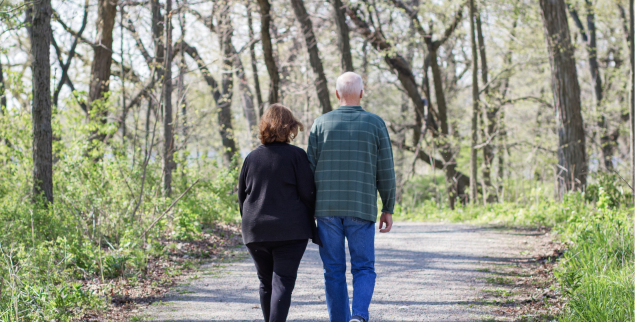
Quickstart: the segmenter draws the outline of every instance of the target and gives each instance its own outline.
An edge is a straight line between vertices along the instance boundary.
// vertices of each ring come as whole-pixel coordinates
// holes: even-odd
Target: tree
[[[173,128],[172,93],[173,89],[172,82],[172,23],[172,0],[166,0],[165,7],[165,18],[164,22],[165,32],[165,46],[163,76],[163,114],[164,136],[164,175],[163,173],[165,195],[170,197],[172,188],[172,172],[176,165],[173,158],[175,146]]]
[[[440,131],[433,131],[434,138],[438,141],[446,175],[446,183],[448,192],[450,207],[454,209],[456,198],[461,197],[462,201],[466,202],[465,193],[466,181],[462,178],[464,175],[456,170],[456,161],[454,157],[454,152],[449,140],[449,125],[447,113],[448,108],[443,85],[443,78],[439,64],[438,57],[438,50],[449,38],[458,26],[462,18],[462,7],[457,11],[452,22],[445,30],[440,39],[433,40],[433,35],[423,29],[416,11],[411,8],[400,0],[391,0],[395,5],[404,11],[409,18],[413,21],[417,31],[423,39],[426,45],[428,58],[426,60],[430,65],[432,75],[437,106],[436,114],[439,124]],[[416,112],[423,115],[423,104],[417,105],[415,102]],[[430,88],[426,83],[428,78],[424,78],[424,87]]]
[[[635,187],[635,43],[634,39],[635,33],[635,0],[629,0],[629,22],[628,35],[629,43],[630,77],[630,116],[630,145],[631,167],[631,187]],[[635,204],[635,193],[633,193],[633,200]],[[634,221],[634,229],[635,227],[635,219]]]
[[[251,62],[254,84],[258,106],[258,113],[261,117],[264,111],[260,84],[256,57],[255,50],[256,41],[255,40],[255,36],[253,28],[252,16],[251,11],[251,6],[247,5],[248,30],[249,32],[249,46]]]
[[[227,35],[221,33],[218,37],[229,37],[221,44],[221,48],[225,48],[231,53],[228,57],[232,62],[234,71],[239,83],[239,90],[242,98],[244,115],[247,121],[249,134],[254,144],[257,142],[257,121],[256,112],[253,100],[253,95],[249,86],[245,70],[238,52],[235,48],[232,42],[233,34],[233,28],[230,21],[221,17],[222,24],[228,24],[232,31]],[[213,20],[212,16],[205,18],[198,12],[192,9],[188,9],[196,18],[207,26],[211,32],[217,32],[216,27],[212,24]],[[257,76],[257,66],[255,60],[255,51],[253,39],[250,39],[250,50],[253,54],[252,59],[252,67],[254,71],[254,76],[257,90],[260,91],[259,83]],[[253,38],[253,30],[250,29],[250,37]],[[260,97],[259,105],[263,105]]]
[[[268,0],[258,0],[260,8],[261,28],[261,40],[265,62],[270,79],[269,100],[269,104],[273,104],[279,102],[280,88],[280,78],[273,52],[270,30],[272,20],[271,15],[271,6]]]
[[[539,0],[551,69],[552,87],[559,140],[558,149],[558,163],[560,170],[558,178],[558,192],[561,198],[566,191],[582,190],[586,187],[587,163],[584,128],[581,111],[580,92],[574,55],[574,48],[571,42],[566,12],[566,6],[564,0]]]
[[[4,114],[4,110],[6,109],[7,105],[6,92],[4,78],[4,73],[1,61],[0,62],[0,115]]]
[[[52,113],[51,106],[51,97],[50,80],[51,76],[50,67],[51,22],[52,9],[50,0],[43,0],[34,4],[31,28],[31,56],[33,76],[32,81],[33,98],[32,103],[32,116],[33,138],[32,152],[33,158],[33,189],[34,199],[41,194],[48,203],[53,203],[53,169],[52,146],[53,136],[51,122]]]
[[[589,0],[585,0],[585,5],[587,13],[587,28],[586,30],[575,8],[568,4],[570,13],[573,19],[575,24],[578,28],[582,39],[585,44],[588,56],[588,63],[592,81],[596,103],[596,107],[599,113],[599,118],[597,122],[598,127],[601,132],[600,137],[600,142],[603,160],[603,164],[606,169],[613,169],[613,165],[612,158],[615,147],[615,143],[610,137],[607,126],[606,118],[602,107],[603,97],[603,87],[597,54],[597,41],[595,21],[595,13],[593,3]]]
[[[234,133],[232,123],[231,107],[233,90],[233,76],[232,71],[233,61],[232,57],[234,53],[233,46],[231,42],[233,34],[233,27],[231,23],[231,18],[229,14],[230,8],[228,3],[224,2],[220,11],[219,18],[220,22],[218,35],[223,54],[222,61],[222,74],[221,78],[222,88],[221,97],[217,104],[219,110],[218,115],[218,124],[224,150],[224,161],[226,165],[230,166],[233,158],[237,151],[236,144],[233,138]]]
[[[477,134],[478,128],[479,100],[478,75],[478,53],[475,32],[475,7],[474,0],[469,0],[470,22],[470,38],[472,54],[472,100],[473,102],[471,124],[471,145],[470,174],[471,178],[470,183],[470,195],[472,203],[476,203],[478,196],[478,184],[477,175],[478,171],[477,160],[477,146],[478,138]]]
[[[304,36],[307,49],[309,56],[310,63],[316,78],[314,82],[316,88],[318,99],[322,108],[322,114],[327,113],[332,110],[327,80],[324,72],[322,63],[317,45],[317,41],[313,31],[312,23],[304,5],[303,0],[290,0],[295,13],[296,18],[300,23],[302,27],[302,32]]]
[[[98,12],[96,24],[97,45],[93,46],[94,56],[92,61],[91,70],[88,107],[89,113],[89,119],[103,125],[107,122],[108,111],[104,103],[104,94],[109,91],[109,80],[111,75],[113,34],[114,27],[117,10],[117,0],[98,0]],[[105,141],[106,136],[104,132],[98,128],[91,131],[91,140]]]
[[[485,115],[480,118],[481,130],[482,136],[483,166],[482,172],[483,174],[483,194],[486,202],[491,202],[496,199],[496,195],[493,190],[491,182],[491,169],[494,158],[493,148],[491,142],[495,139],[497,128],[497,119],[499,108],[492,102],[490,93],[489,74],[485,44],[485,40],[482,29],[481,14],[476,8],[475,18],[480,60],[481,64],[481,75],[484,88],[482,89],[486,102],[486,107],[483,111]],[[486,126],[483,124],[485,119],[488,121]],[[483,113],[478,114],[482,115]]]
[[[176,46],[182,48],[197,64],[206,82],[210,88],[213,98],[219,108],[224,104],[228,104],[225,111],[231,112],[228,107],[231,106],[231,101],[228,102],[223,100],[231,99],[231,96],[227,96],[223,97],[219,88],[218,84],[201,58],[196,48],[191,46],[183,40]],[[227,118],[227,115],[223,115],[223,117],[219,111],[219,131],[222,139],[224,150],[224,160],[229,166],[231,159],[237,151],[235,142],[230,134],[234,131],[231,125],[231,114],[228,115],[229,122],[225,123],[225,119],[221,119],[221,117]],[[220,124],[226,124],[223,128]],[[232,62],[224,62],[227,64]]]
[[[402,148],[415,152],[418,158],[439,169],[443,169],[446,174],[446,181],[450,207],[454,209],[456,199],[459,195],[464,196],[465,187],[469,184],[469,177],[456,170],[456,163],[452,149],[447,140],[449,133],[447,118],[447,112],[443,90],[441,83],[441,73],[437,62],[436,51],[449,37],[456,28],[462,17],[462,10],[458,11],[452,24],[445,30],[443,39],[431,41],[431,36],[423,30],[417,16],[413,11],[398,0],[393,0],[400,8],[405,8],[406,12],[413,21],[418,31],[424,36],[428,46],[431,64],[437,68],[433,70],[435,81],[435,90],[437,94],[437,102],[439,106],[437,114],[441,129],[440,134],[438,130],[431,131],[435,140],[442,140],[441,150],[442,162],[436,159],[417,148],[402,146]],[[373,31],[368,24],[358,13],[357,9],[349,8],[347,12],[352,21],[356,26],[359,33],[377,50],[384,53],[384,61],[395,71],[401,84],[415,107],[415,112],[424,115],[424,105],[411,68],[405,58],[396,52],[377,29]],[[392,143],[398,146],[400,143]]]
[[[346,22],[346,7],[343,5],[342,0],[330,0],[333,7],[332,15],[336,25],[338,40],[338,48],[340,52],[340,63],[341,73],[354,70],[353,66],[348,26]]]

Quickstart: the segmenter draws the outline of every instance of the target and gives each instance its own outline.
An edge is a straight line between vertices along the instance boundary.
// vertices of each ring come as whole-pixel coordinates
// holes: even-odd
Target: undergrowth
[[[179,166],[175,172],[171,197],[165,196],[162,187],[162,161],[158,152],[121,145],[113,140],[108,147],[88,140],[92,128],[84,123],[84,118],[72,113],[55,111],[53,122],[54,135],[60,139],[54,142],[54,203],[46,204],[40,200],[32,201],[31,122],[29,113],[8,110],[4,117],[0,118],[0,140],[6,140],[0,147],[0,275],[0,321],[67,321],[82,315],[86,311],[102,311],[110,301],[109,294],[98,293],[86,287],[84,281],[99,279],[104,284],[121,277],[134,278],[145,276],[149,258],[166,255],[165,240],[196,240],[201,238],[204,229],[218,222],[236,222],[238,214],[235,192],[238,169],[229,170],[212,159],[203,157],[192,162],[186,152],[179,153],[175,157]],[[70,130],[61,131],[59,118],[64,118]],[[148,142],[148,146],[158,142]]]

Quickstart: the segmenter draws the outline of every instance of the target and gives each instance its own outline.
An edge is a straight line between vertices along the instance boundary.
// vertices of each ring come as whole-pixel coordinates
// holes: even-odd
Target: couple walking
[[[307,152],[288,143],[304,128],[288,108],[278,104],[271,105],[262,117],[259,126],[261,145],[246,157],[239,179],[239,197],[244,241],[255,263],[260,284],[260,300],[265,322],[277,322],[286,321],[299,266],[309,239],[320,246],[319,251],[323,263],[326,301],[331,322],[365,322],[369,320],[369,308],[376,281],[374,240],[377,215],[377,191],[383,204],[378,231],[386,233],[391,230],[396,187],[391,143],[386,126],[381,118],[364,110],[359,104],[364,91],[361,76],[348,71],[337,79],[336,92],[341,107],[316,119],[311,130]],[[353,301],[351,315],[346,279],[345,238],[348,242],[353,280]]]

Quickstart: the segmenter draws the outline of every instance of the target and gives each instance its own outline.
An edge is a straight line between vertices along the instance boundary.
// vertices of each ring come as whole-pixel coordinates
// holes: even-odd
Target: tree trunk
[[[497,134],[498,142],[497,154],[498,158],[498,191],[497,195],[500,195],[503,190],[505,164],[506,142],[506,138],[505,107],[501,106],[497,108],[498,118],[498,136]],[[511,32],[510,42],[505,55],[504,61],[508,70],[512,65],[513,45],[516,33],[517,19],[513,24]],[[507,95],[509,87],[509,80],[511,71],[508,71],[501,81],[503,87],[500,93],[500,99],[501,101],[505,99]]]
[[[32,149],[33,159],[33,197],[37,198],[41,194],[47,202],[53,203],[52,143],[53,137],[51,122],[52,113],[51,109],[50,68],[50,58],[51,28],[50,21],[52,13],[51,0],[43,0],[34,4],[32,20],[31,55],[33,76],[32,81],[33,94],[32,109],[33,145]]]
[[[635,187],[635,43],[634,39],[635,33],[635,0],[629,0],[629,37],[628,35],[629,43],[629,52],[631,72],[630,77],[630,133],[631,174],[631,187]],[[633,194],[633,201],[635,205],[635,191]],[[635,219],[633,227],[635,231]]]
[[[6,91],[5,86],[4,77],[3,75],[4,73],[1,61],[0,62],[0,115],[3,115],[5,110],[7,107]]]
[[[297,19],[300,22],[310,60],[311,65],[316,78],[315,83],[318,99],[322,108],[322,114],[332,111],[329,92],[328,88],[328,84],[320,57],[316,38],[313,31],[312,23],[304,5],[303,0],[291,0],[292,5]]]
[[[251,12],[251,8],[248,4],[247,11],[249,38],[250,45],[249,47],[250,51],[251,63],[252,70],[257,101],[258,105],[258,113],[261,117],[264,111],[258,71],[256,56],[255,51],[255,37],[253,27],[252,17]]]
[[[152,25],[151,28],[153,37],[154,45],[154,63],[156,68],[157,78],[162,81],[163,77],[163,66],[165,51],[163,40],[164,24],[164,19],[161,13],[161,7],[158,0],[150,0],[150,3],[152,15],[151,21]]]
[[[279,102],[280,88],[280,79],[278,69],[273,54],[273,50],[270,31],[271,23],[271,6],[268,0],[258,0],[260,8],[261,22],[261,41],[263,49],[264,58],[270,78],[269,104],[273,104]]]
[[[478,199],[478,184],[477,175],[478,171],[477,160],[477,150],[476,146],[478,141],[477,133],[478,129],[479,99],[478,76],[478,53],[475,32],[475,9],[474,0],[470,0],[469,4],[470,16],[470,36],[472,56],[472,100],[473,104],[472,108],[471,127],[471,143],[470,174],[471,178],[470,183],[470,193],[471,201],[474,205]]]
[[[558,176],[558,194],[562,197],[566,191],[579,190],[584,190],[586,185],[587,165],[584,126],[581,112],[580,91],[574,57],[574,48],[571,42],[564,0],[539,0],[544,26],[546,41],[549,53],[552,79],[552,87],[559,139],[558,152],[558,161],[561,172]]]
[[[185,59],[185,52],[181,41],[178,46],[179,62],[179,72],[177,86],[177,109],[176,114],[178,119],[179,107],[181,111],[181,120],[176,124],[181,127],[182,140],[181,138],[182,145],[181,150],[187,151],[188,130],[187,113],[187,103],[184,79],[188,69]],[[179,14],[179,19],[181,38],[182,40],[185,36],[186,32],[185,14],[182,10]],[[181,173],[183,181],[187,180],[185,173],[185,163],[181,168]],[[174,131],[178,133],[178,130]]]
[[[104,97],[103,95],[109,91],[109,79],[111,74],[112,56],[113,32],[117,10],[117,0],[98,0],[98,15],[96,23],[96,46],[93,47],[94,51],[94,56],[92,61],[89,94],[89,102],[88,106],[89,112],[89,117],[94,118],[90,121],[97,122],[102,125],[107,123],[108,112],[103,101]],[[106,138],[106,134],[99,129],[91,131],[91,140],[97,140],[102,141]]]
[[[333,18],[335,22],[337,28],[338,42],[338,46],[340,53],[340,57],[341,73],[349,71],[354,71],[353,66],[351,51],[348,25],[346,23],[346,7],[343,5],[342,0],[331,0],[331,4],[333,5]]]
[[[242,97],[243,107],[243,111],[248,124],[248,132],[254,145],[257,141],[258,126],[256,112],[253,100],[253,95],[249,86],[248,82],[242,62],[238,53],[233,45],[229,43],[232,54],[234,65],[235,73],[239,83],[239,89]]]
[[[488,105],[485,109],[485,117],[481,119],[487,119],[487,126],[481,129],[483,144],[483,167],[482,171],[483,175],[484,189],[483,193],[487,202],[492,202],[496,200],[496,194],[493,190],[491,179],[491,170],[494,158],[492,142],[497,135],[497,116],[499,108],[493,104],[489,89],[490,89],[488,73],[489,73],[488,65],[480,12],[476,12],[476,27],[478,39],[479,53],[481,65],[481,71],[483,86],[486,86],[483,90]]]
[[[163,110],[164,140],[164,190],[166,196],[171,197],[172,172],[175,166],[173,159],[174,151],[173,113],[172,108],[172,93],[173,89],[172,82],[172,73],[171,69],[172,65],[172,26],[171,22],[172,14],[172,0],[166,0],[165,7],[165,18],[164,22],[165,32],[165,46],[163,76]]]
[[[234,82],[232,70],[233,66],[233,61],[232,57],[234,53],[232,43],[233,29],[229,12],[230,6],[226,3],[222,3],[223,8],[220,13],[219,17],[220,25],[218,36],[223,53],[222,70],[222,88],[221,97],[218,106],[218,123],[224,151],[224,161],[227,166],[231,166],[232,159],[237,151],[236,144],[233,137],[234,133],[232,123],[232,115],[231,108]]]
[[[442,81],[442,76],[437,57],[437,48],[432,41],[428,46],[432,71],[435,94],[437,106],[437,110],[441,131],[438,138],[439,142],[438,144],[441,154],[446,165],[446,182],[450,208],[454,209],[457,196],[461,198],[461,200],[465,200],[465,190],[460,190],[455,180],[456,174],[456,162],[449,137],[449,129],[447,117],[447,106]]]

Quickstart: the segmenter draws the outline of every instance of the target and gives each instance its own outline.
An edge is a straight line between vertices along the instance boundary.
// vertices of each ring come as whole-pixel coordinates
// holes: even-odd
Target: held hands
[[[392,214],[385,212],[384,211],[381,215],[379,223],[379,227],[380,233],[385,233],[390,232],[393,223]]]

